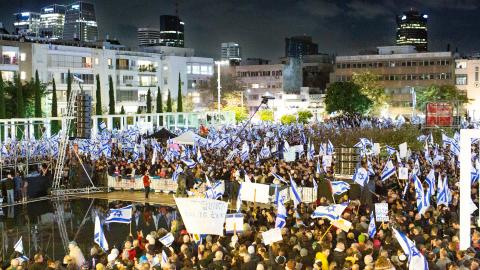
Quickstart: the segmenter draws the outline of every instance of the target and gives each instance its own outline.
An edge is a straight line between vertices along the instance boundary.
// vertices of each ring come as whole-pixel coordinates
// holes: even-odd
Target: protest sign
[[[398,178],[402,180],[407,180],[408,178],[408,168],[404,167],[400,167],[399,170],[398,174]]]
[[[387,222],[389,221],[388,210],[388,203],[375,203],[375,220],[378,222]]]
[[[226,215],[225,224],[225,229],[227,234],[242,232],[243,230],[243,214],[239,213],[234,213],[236,214],[228,214]]]
[[[380,154],[380,150],[381,148],[379,143],[374,143],[372,150],[372,151],[374,155],[378,155]]]
[[[200,198],[175,198],[176,204],[187,230],[191,234],[202,234],[223,235],[223,226],[228,206],[227,202],[212,199]]]
[[[269,203],[269,185],[253,183],[243,182],[241,186],[241,199],[244,201],[256,202],[261,203]]]
[[[405,158],[407,157],[408,147],[406,142],[405,142],[399,145],[399,154],[400,158]]]
[[[331,224],[336,227],[346,232],[348,232],[352,226],[352,223],[349,221],[342,218],[341,218],[331,221]]]
[[[287,162],[291,162],[296,160],[296,152],[294,150],[290,149],[289,151],[285,152],[284,153],[284,160]]]
[[[332,156],[330,155],[325,155],[322,157],[323,161],[323,165],[324,163],[326,167],[331,167],[332,161]]]
[[[269,245],[276,242],[281,241],[283,240],[280,228],[274,228],[262,233],[262,235],[263,241],[265,245]]]
[[[300,153],[304,152],[304,146],[302,145],[294,145],[296,146],[291,146],[289,150],[293,150],[294,151]]]

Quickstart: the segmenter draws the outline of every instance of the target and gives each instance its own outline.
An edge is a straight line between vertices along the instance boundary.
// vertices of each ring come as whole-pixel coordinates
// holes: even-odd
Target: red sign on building
[[[436,102],[432,103],[428,103],[426,106],[426,126],[429,127],[437,126],[444,127],[452,126],[453,122],[453,108],[452,104],[444,102]]]

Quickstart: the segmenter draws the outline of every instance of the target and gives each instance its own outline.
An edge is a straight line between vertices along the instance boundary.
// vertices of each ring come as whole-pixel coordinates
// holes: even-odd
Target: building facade
[[[312,36],[293,36],[295,37],[285,38],[285,57],[289,57],[300,58],[306,55],[313,55],[318,54],[318,44],[312,42]]]
[[[475,121],[480,121],[480,59],[476,58],[471,59],[457,59],[455,62],[455,83],[458,89],[466,92],[467,96],[470,100],[466,107],[468,115]]]
[[[31,36],[38,36],[39,32],[40,24],[40,13],[32,12],[23,12],[19,13],[16,13],[12,16],[14,16],[14,34],[24,35]]]
[[[178,16],[168,15],[160,15],[160,46],[179,47],[185,47],[184,38],[184,23]]]
[[[336,58],[334,69],[330,79],[331,82],[351,81],[352,77],[355,73],[371,72],[377,75],[381,86],[384,87],[386,92],[389,97],[389,110],[390,114],[395,115],[402,114],[407,115],[412,113],[412,95],[410,94],[412,89],[426,87],[432,85],[454,85],[455,61],[451,52],[425,52],[421,53],[415,52],[414,47],[409,48],[392,46],[390,47],[379,47],[380,54],[370,55],[338,56]]]
[[[98,29],[95,12],[95,7],[93,3],[86,2],[82,1],[78,1],[66,6],[64,29],[63,35],[63,39],[68,40],[77,40],[87,42],[92,41],[96,41],[98,38]]]
[[[239,65],[242,59],[241,54],[241,48],[239,44],[234,42],[224,42],[226,43],[221,43],[221,60],[225,60],[230,62],[231,65]]]
[[[396,19],[397,25],[396,44],[400,46],[405,45],[411,45],[415,46],[418,52],[423,52],[428,51],[428,31],[427,26],[428,14],[422,14],[417,11],[412,9],[412,10],[407,11],[400,15],[398,15]]]
[[[40,37],[56,40],[57,39],[63,39],[63,34],[65,19],[65,13],[66,9],[65,6],[61,5],[54,4],[41,9],[39,33]]]
[[[160,32],[158,29],[152,28],[138,28],[137,33],[138,46],[140,47],[153,46],[159,45],[160,41]]]

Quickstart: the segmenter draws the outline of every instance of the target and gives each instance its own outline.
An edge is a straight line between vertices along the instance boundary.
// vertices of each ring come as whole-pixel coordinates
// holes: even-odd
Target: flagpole
[[[333,225],[334,224],[330,224],[330,225],[326,231],[322,236],[320,240],[318,241],[321,242],[322,242],[323,239],[329,231]]]

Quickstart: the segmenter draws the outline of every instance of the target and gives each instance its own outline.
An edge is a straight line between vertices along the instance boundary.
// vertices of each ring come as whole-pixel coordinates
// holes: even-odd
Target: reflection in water
[[[98,214],[103,221],[107,215],[108,209],[121,207],[131,204],[127,202],[108,202],[107,200],[77,199],[69,200],[43,201],[22,205],[0,208],[1,256],[3,261],[9,258],[14,251],[13,247],[20,237],[23,237],[24,254],[30,258],[39,250],[43,250],[50,259],[62,260],[68,247],[68,241],[76,241],[83,253],[87,254],[93,244],[94,224],[95,215]],[[110,247],[122,248],[125,238],[131,233],[135,238],[140,231],[145,235],[155,230],[162,228],[170,230],[171,222],[177,218],[175,209],[168,207],[153,205],[134,204],[133,220],[131,224],[112,223],[104,225],[104,231]]]

